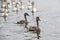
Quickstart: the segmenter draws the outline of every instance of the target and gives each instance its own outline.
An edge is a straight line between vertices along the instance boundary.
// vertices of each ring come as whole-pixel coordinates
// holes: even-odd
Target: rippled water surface
[[[34,26],[32,25],[36,26],[35,19],[36,16],[39,16],[41,20],[40,22],[39,20],[39,23],[41,31],[40,37],[41,36],[39,40],[60,40],[60,0],[35,0],[35,6],[37,10],[35,13],[34,17],[34,19],[30,10],[28,12],[27,8],[26,3],[27,0],[26,1],[22,0],[25,2],[23,4],[25,8],[24,10],[19,10],[19,12],[18,13],[14,12],[12,12],[12,9],[9,9],[8,17],[4,18],[4,17],[0,17],[0,35],[0,40],[38,40],[36,34],[37,33],[30,32],[26,29],[24,25],[16,24],[16,22],[22,19],[24,19],[24,16],[23,16],[25,9],[29,14],[31,16],[27,16],[28,22],[29,22],[28,26]],[[3,14],[1,13],[0,13],[0,16]],[[9,2],[9,1],[8,0],[8,2]]]

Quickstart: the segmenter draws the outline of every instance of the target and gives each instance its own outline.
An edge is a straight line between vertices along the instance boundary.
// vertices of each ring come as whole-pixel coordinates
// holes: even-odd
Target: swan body
[[[22,4],[20,2],[17,3]]]
[[[33,8],[32,7],[32,6],[28,6],[28,10]]]
[[[24,6],[21,6],[20,9],[24,9]]]
[[[17,6],[20,10],[20,5],[18,4],[17,5]]]
[[[8,9],[4,9],[1,11],[5,12],[3,11],[8,12]]]
[[[4,17],[7,17],[9,15],[6,13],[2,13],[3,18]]]
[[[11,3],[7,3],[8,8],[12,8],[13,7],[9,4]]]
[[[13,10],[16,11],[17,9],[15,6]]]
[[[5,9],[2,9],[2,11],[5,11]]]
[[[36,29],[37,31],[36,26],[31,26],[27,29],[30,31],[36,31]]]
[[[29,23],[24,20],[21,20],[16,23],[18,24],[22,24]]]
[[[8,12],[8,9],[4,10],[7,12]]]
[[[15,3],[16,2],[13,2],[13,6]]]
[[[31,5],[31,3],[27,2],[27,5]]]
[[[33,8],[32,11],[32,13],[36,12],[36,8]]]
[[[1,6],[5,7],[7,5],[4,4]]]
[[[33,11],[36,12],[36,8],[33,8]]]

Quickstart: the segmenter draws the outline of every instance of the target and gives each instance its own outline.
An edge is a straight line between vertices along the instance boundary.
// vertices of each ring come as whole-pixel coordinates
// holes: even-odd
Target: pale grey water
[[[35,7],[36,7],[38,11],[34,13],[36,14],[35,15],[34,19],[33,19],[30,11],[26,11],[30,14],[30,17],[27,17],[28,21],[29,21],[29,25],[27,26],[34,25],[35,25],[35,17],[38,16],[39,16],[41,20],[42,21],[38,23],[40,23],[41,35],[40,34],[41,38],[38,40],[60,40],[60,0],[35,0]],[[6,19],[6,20],[5,22],[3,17],[0,17],[0,40],[37,40],[36,34],[31,32],[27,32],[27,29],[23,26],[16,24],[15,23],[20,20],[23,19],[24,19],[23,14],[25,12],[21,12],[21,10],[19,10],[18,15],[14,12],[10,11],[12,12],[8,13],[9,15]],[[25,3],[25,5],[26,5],[26,4]],[[23,9],[23,11],[24,11],[24,10]],[[1,16],[1,15],[0,14],[0,16]]]

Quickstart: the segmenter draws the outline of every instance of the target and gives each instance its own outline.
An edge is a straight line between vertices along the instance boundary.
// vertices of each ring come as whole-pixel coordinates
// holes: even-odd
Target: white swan
[[[2,9],[3,12],[5,9]]]
[[[13,5],[15,5],[15,2],[13,2]]]
[[[13,10],[16,11],[17,9],[15,6]]]
[[[21,6],[20,9],[24,9],[24,6]]]
[[[31,3],[29,2],[27,2],[27,5],[31,5]]]
[[[20,10],[18,7],[14,7],[13,11],[16,11]]]
[[[37,11],[36,8],[33,8],[32,11],[36,12]]]
[[[21,4],[19,1],[18,4]]]
[[[4,4],[1,6],[5,7],[7,5]]]
[[[6,12],[8,12],[8,9],[5,9]]]
[[[8,12],[8,9],[2,9],[2,11]]]
[[[9,15],[6,13],[2,13],[3,18],[4,17],[7,17]]]
[[[32,3],[32,11],[35,12],[36,12],[36,8],[34,6],[34,1],[32,1],[31,5]]]
[[[32,9],[32,6],[28,6],[28,10]]]
[[[17,6],[20,10],[20,6],[18,2]]]
[[[27,2],[28,8],[28,10],[32,8],[32,6],[30,2],[30,0]]]
[[[13,7],[9,4],[11,3],[7,3],[8,8],[12,8]]]

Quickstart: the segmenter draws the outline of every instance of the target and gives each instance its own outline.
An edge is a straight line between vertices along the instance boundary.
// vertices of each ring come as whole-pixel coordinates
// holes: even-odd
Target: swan
[[[27,4],[28,6],[28,10],[32,8],[32,4],[31,6],[30,0],[28,0]]]
[[[16,23],[19,24],[25,24],[26,22],[26,26],[28,24],[27,19],[27,17],[25,17],[30,15],[26,12],[25,11],[24,16],[25,20],[21,20]]]
[[[23,6],[21,1],[20,9],[24,9],[24,6]]]
[[[7,3],[8,8],[12,8],[13,7],[9,4],[11,3]]]
[[[9,15],[6,13],[2,13],[3,18],[4,17],[7,17]]]
[[[34,1],[32,1],[31,5],[32,3],[32,13],[35,12],[36,12],[36,8],[34,8]]]
[[[39,23],[38,21],[40,20],[39,17],[36,17],[36,22],[37,26],[30,26],[26,28],[30,31],[35,31],[37,34],[37,38],[39,39],[40,32]]]

